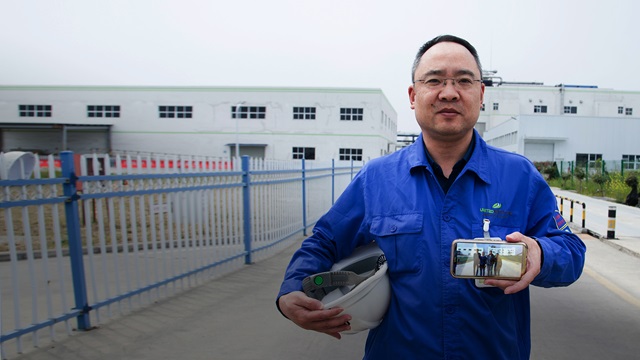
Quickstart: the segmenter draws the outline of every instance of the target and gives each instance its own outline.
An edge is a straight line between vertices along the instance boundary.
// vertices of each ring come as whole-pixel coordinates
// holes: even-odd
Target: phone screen
[[[522,243],[511,243],[496,241],[456,240],[453,244],[452,249],[451,272],[454,277],[465,278],[488,278],[511,279],[520,279],[526,268],[526,244]]]

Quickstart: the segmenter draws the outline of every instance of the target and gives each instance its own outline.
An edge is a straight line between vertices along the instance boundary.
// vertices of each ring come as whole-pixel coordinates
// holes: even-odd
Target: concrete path
[[[95,330],[79,334],[17,357],[21,360],[82,359],[100,360],[129,359],[143,360],[176,359],[202,360],[221,359],[247,360],[264,359],[362,359],[366,332],[344,336],[342,340],[337,340],[329,336],[302,330],[281,315],[275,307],[275,300],[287,263],[300,243],[296,243],[274,257],[246,267],[239,271],[208,283],[106,324]]]
[[[285,267],[298,245],[297,242],[274,257],[246,267],[239,271],[110,322],[93,331],[84,332],[17,357],[21,360],[80,359],[102,360],[125,359],[147,360],[172,359],[227,359],[242,360],[265,359],[362,359],[366,332],[336,340],[328,336],[300,329],[280,315],[275,306],[275,300]],[[600,240],[634,256],[640,257],[640,209],[582,196],[574,193],[553,189],[556,194],[587,203],[586,226],[590,233],[606,236],[608,206],[616,206],[618,212],[616,239],[607,239],[600,236]],[[574,209],[574,231],[580,231],[581,214]],[[568,204],[565,204],[565,216],[568,220]]]
[[[609,201],[605,199],[594,198],[578,194],[579,193],[552,188],[553,192],[557,195],[563,197],[586,204],[585,231],[612,246],[637,257],[640,257],[640,207],[633,207]],[[609,218],[608,214],[610,207],[615,207],[616,211],[615,231],[615,235],[614,239],[607,239],[608,222]],[[574,232],[581,231],[582,205],[574,204],[574,218],[571,226]],[[563,203],[564,211],[564,218],[569,221],[570,202],[564,199]]]

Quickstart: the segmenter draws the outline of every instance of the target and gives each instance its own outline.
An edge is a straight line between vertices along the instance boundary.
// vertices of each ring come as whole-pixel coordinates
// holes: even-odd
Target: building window
[[[340,111],[340,120],[343,121],[363,121],[363,108],[341,108]]]
[[[98,118],[106,117],[107,118],[120,118],[120,106],[114,105],[88,105],[87,108],[87,116],[91,118],[97,117]]]
[[[339,160],[347,160],[362,161],[362,149],[346,148],[340,148],[339,151]]]
[[[577,114],[577,106],[564,106],[564,113],[567,114]]]
[[[192,118],[192,106],[159,106],[159,114],[160,118]]]
[[[620,106],[618,108],[618,114],[624,114],[624,107]]]
[[[576,166],[580,167],[584,167],[588,165],[589,169],[595,167],[597,159],[598,160],[602,161],[602,154],[595,154],[577,153],[576,156]]]
[[[316,108],[314,107],[293,107],[293,119],[296,120],[315,120],[316,118]]]
[[[234,119],[238,118],[245,119],[266,119],[266,107],[262,106],[232,106],[231,108],[232,118]]]
[[[640,170],[640,155],[622,155],[623,165],[624,163],[624,169],[635,170]]]
[[[52,105],[19,105],[19,117],[52,117]]]
[[[633,113],[633,109],[631,108],[625,108],[625,115],[632,115]]]
[[[499,110],[499,103],[493,103],[493,110],[495,111]]]
[[[547,113],[547,106],[545,105],[534,105],[534,113]]]
[[[309,147],[293,147],[292,151],[293,155],[293,159],[298,159],[315,160],[315,148]]]

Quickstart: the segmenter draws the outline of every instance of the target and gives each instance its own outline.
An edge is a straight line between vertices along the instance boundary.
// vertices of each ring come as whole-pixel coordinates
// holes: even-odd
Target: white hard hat
[[[342,333],[353,334],[365,330],[374,328],[380,324],[389,305],[391,293],[386,260],[382,251],[374,241],[367,245],[356,248],[352,255],[334,264],[330,271],[311,275],[303,280],[303,288],[306,294],[323,302],[325,308],[341,307],[345,310],[341,313],[349,314],[352,318],[350,322],[351,330]]]

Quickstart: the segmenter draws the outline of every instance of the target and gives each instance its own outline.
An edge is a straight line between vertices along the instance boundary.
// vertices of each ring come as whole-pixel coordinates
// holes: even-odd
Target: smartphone
[[[485,279],[489,278],[498,279],[519,280],[526,270],[527,245],[524,242],[512,243],[500,240],[483,239],[459,239],[454,241],[452,245],[451,256],[451,275],[456,278],[477,279]]]

